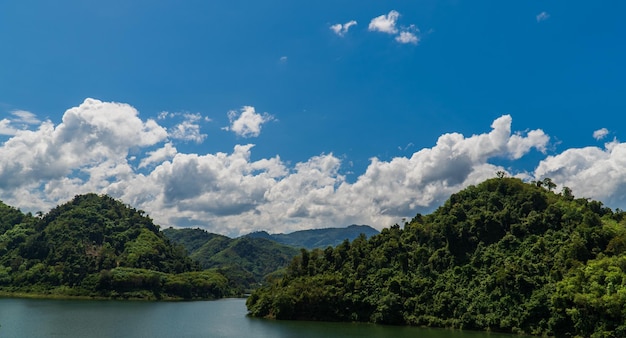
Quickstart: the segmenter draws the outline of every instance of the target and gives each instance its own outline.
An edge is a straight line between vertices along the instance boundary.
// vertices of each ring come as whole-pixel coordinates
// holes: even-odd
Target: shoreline
[[[137,301],[160,302],[177,302],[200,301],[208,301],[229,298],[243,298],[241,297],[205,298],[199,299],[186,299],[178,297],[147,298],[141,297],[111,297],[99,296],[77,295],[54,294],[26,292],[20,291],[16,292],[4,291],[0,291],[0,298],[9,298],[32,299],[66,300],[90,300],[107,301],[107,300],[114,301]]]

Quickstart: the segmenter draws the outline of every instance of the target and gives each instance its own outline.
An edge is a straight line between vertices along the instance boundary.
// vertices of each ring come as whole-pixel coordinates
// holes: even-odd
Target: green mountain
[[[160,299],[165,298],[216,298],[231,294],[226,277],[216,271],[200,271],[200,267],[189,258],[182,247],[173,245],[143,211],[134,209],[110,197],[89,194],[76,196],[72,201],[55,208],[38,218],[0,203],[0,291],[7,293],[32,293],[71,296]]]
[[[560,193],[552,192],[554,184],[530,184],[514,178],[498,177],[452,195],[446,203],[430,215],[418,215],[402,228],[396,225],[367,240],[363,235],[352,242],[345,241],[337,247],[304,251],[294,259],[283,278],[270,285],[255,290],[246,302],[252,316],[282,319],[295,319],[373,322],[377,323],[485,330],[544,335],[597,337],[626,337],[626,213],[605,208],[600,202],[573,197],[567,187]]]
[[[379,231],[367,225],[351,225],[344,228],[331,228],[304,230],[294,232],[286,234],[270,234],[264,231],[256,232],[246,235],[247,237],[258,238],[263,238],[272,240],[282,244],[288,245],[293,247],[310,249],[319,248],[325,248],[329,246],[336,246],[340,244],[346,239],[351,241],[358,237],[362,232],[368,238],[379,233]]]
[[[177,229],[169,228],[162,231],[172,242],[183,245],[188,252],[191,258],[198,262],[205,269],[215,268],[227,276],[231,282],[231,287],[238,288],[251,289],[261,283],[269,276],[286,267],[289,263],[300,251],[295,248],[277,243],[263,238],[255,238],[243,237],[232,239],[222,235],[213,234],[201,229]]]

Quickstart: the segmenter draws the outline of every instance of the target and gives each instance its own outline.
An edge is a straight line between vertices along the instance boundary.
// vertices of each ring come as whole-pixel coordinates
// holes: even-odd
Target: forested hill
[[[198,262],[202,268],[208,269],[215,268],[228,277],[232,287],[242,291],[251,289],[264,282],[267,277],[281,272],[300,251],[296,248],[288,246],[263,238],[257,238],[241,237],[232,239],[226,236],[213,234],[201,229],[177,229],[169,228],[162,231],[172,242],[182,244],[187,250],[191,258]]]
[[[329,228],[297,231],[289,234],[275,234],[271,235],[266,232],[257,232],[237,238],[230,238],[226,236],[210,233],[201,229],[181,229],[167,228],[162,231],[172,242],[183,245],[192,259],[198,262],[204,269],[216,268],[228,277],[232,286],[238,288],[251,289],[262,283],[269,277],[274,277],[283,273],[284,269],[295,256],[300,252],[300,248],[310,248],[334,246],[346,240],[352,240],[362,234],[368,237],[379,233],[376,229],[361,225],[352,225],[344,228]]]
[[[55,208],[41,217],[36,217],[0,203],[0,291],[71,296],[95,296],[99,297],[160,299],[165,298],[216,298],[231,294],[227,279],[217,271],[200,271],[200,267],[189,258],[182,247],[172,245],[159,229],[144,212],[127,206],[111,197],[88,194],[76,196],[72,201]]]
[[[340,228],[330,228],[303,230],[285,234],[270,234],[264,231],[256,232],[246,235],[247,237],[258,238],[265,238],[283,244],[298,248],[314,249],[315,248],[325,248],[328,246],[336,246],[340,244],[346,239],[352,241],[362,233],[368,238],[379,233],[379,231],[367,225],[349,225],[351,226]]]
[[[451,196],[447,202],[430,215],[419,215],[402,227],[396,225],[367,240],[363,236],[335,247],[322,250],[303,251],[291,264],[282,280],[253,292],[247,303],[250,315],[283,319],[303,319],[345,321],[361,321],[392,324],[419,325],[499,331],[540,335],[618,337],[626,336],[626,221],[623,212],[603,207],[602,203],[572,196],[570,189],[564,188],[559,194],[549,179],[545,185],[526,183],[514,178],[498,177],[468,188]]]

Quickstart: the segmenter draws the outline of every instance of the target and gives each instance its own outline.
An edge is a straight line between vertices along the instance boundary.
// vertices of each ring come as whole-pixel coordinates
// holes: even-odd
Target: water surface
[[[44,300],[0,298],[0,337],[126,337],[130,338],[139,337],[153,338],[166,337],[265,338],[311,338],[315,337],[332,338],[347,337],[372,338],[376,337],[413,338],[509,338],[513,336],[476,332],[467,332],[407,327],[386,326],[358,323],[331,323],[292,321],[275,321],[246,317],[245,299],[228,299],[213,301],[179,302],[107,301],[61,300]]]

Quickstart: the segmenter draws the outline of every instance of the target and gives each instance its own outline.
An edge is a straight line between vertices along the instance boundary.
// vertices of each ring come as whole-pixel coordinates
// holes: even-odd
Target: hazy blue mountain
[[[312,249],[315,248],[325,248],[329,246],[337,246],[347,239],[351,241],[358,237],[362,232],[367,238],[379,234],[379,231],[367,225],[351,225],[344,228],[331,228],[304,230],[294,232],[286,234],[270,234],[264,231],[256,232],[246,235],[248,237],[269,239],[277,242],[283,244],[300,248]]]

